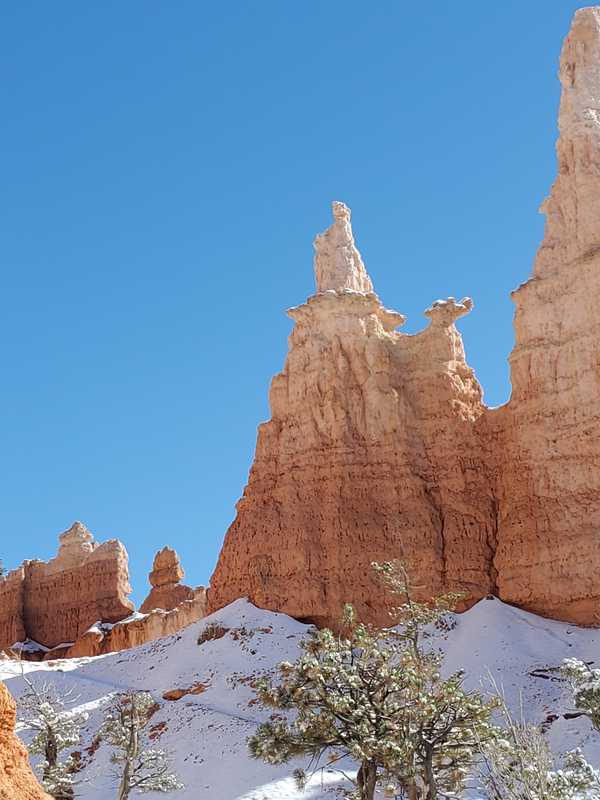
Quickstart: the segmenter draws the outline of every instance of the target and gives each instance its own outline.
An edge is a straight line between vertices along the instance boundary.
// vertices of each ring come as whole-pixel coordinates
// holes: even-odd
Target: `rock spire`
[[[373,293],[373,285],[362,261],[361,255],[355,245],[351,223],[351,211],[343,202],[333,201],[332,206],[334,222],[324,233],[317,235],[314,242],[315,253],[314,266],[317,292],[350,290],[365,293]]]
[[[578,260],[593,257],[600,247],[600,97],[600,7],[581,8],[575,13],[571,29],[565,40],[560,57],[559,75],[561,86],[561,95],[559,115],[559,137],[557,145],[558,174],[549,196],[540,207],[546,217],[545,235],[535,263],[534,276],[542,278],[562,268],[574,267]]]
[[[228,533],[209,591],[209,611],[246,594],[254,603],[317,622],[336,625],[344,602],[353,601],[362,617],[387,621],[385,593],[374,581],[370,562],[401,556],[431,591],[467,584],[480,595],[491,590],[490,563],[493,553],[492,499],[485,481],[486,469],[478,454],[473,423],[482,413],[481,390],[465,360],[461,337],[453,322],[472,308],[470,299],[437,301],[426,312],[431,324],[420,334],[412,337],[395,331],[405,317],[382,306],[354,243],[347,206],[334,203],[334,224],[316,240],[317,293],[288,313],[296,321],[284,370],[272,382],[270,394],[271,420],[259,427],[256,456],[235,520]]]
[[[489,424],[503,454],[496,491],[500,510],[497,561],[501,597],[539,613],[585,624],[598,624],[597,610],[600,599],[598,540],[600,520],[600,7],[577,10],[561,52],[559,76],[562,88],[557,149],[558,175],[541,210],[546,214],[545,235],[537,255],[532,277],[512,294],[515,304],[515,346],[510,356],[512,393],[509,405],[489,415]]]
[[[158,608],[169,611],[175,608],[181,603],[194,597],[194,590],[190,587],[181,584],[184,574],[177,552],[169,547],[165,547],[155,555],[152,571],[149,578],[152,589],[140,608],[141,613],[146,613]]]

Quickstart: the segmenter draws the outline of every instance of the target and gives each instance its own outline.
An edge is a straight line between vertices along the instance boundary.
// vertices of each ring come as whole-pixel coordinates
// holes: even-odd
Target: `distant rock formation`
[[[193,591],[192,597],[181,602],[172,610],[155,609],[146,614],[136,614],[130,619],[111,625],[94,625],[69,648],[59,655],[46,654],[45,660],[55,657],[76,658],[87,656],[95,656],[130,649],[175,633],[206,616],[206,590],[202,586]]]
[[[50,796],[46,794],[36,780],[31,770],[26,749],[14,733],[16,715],[14,702],[4,684],[0,683],[0,800],[51,800]]]
[[[184,576],[184,571],[181,565],[177,552],[169,547],[165,547],[156,554],[154,561],[153,568],[149,578],[152,588],[149,594],[140,607],[141,613],[147,613],[155,609],[161,609],[168,611],[175,609],[180,603],[194,598],[194,589],[180,583]]]
[[[88,530],[81,522],[76,522],[59,537],[60,545],[57,557],[47,562],[29,560],[0,580],[0,651],[28,638],[50,649],[64,643],[72,643],[94,623],[99,620],[114,623],[129,616],[135,608],[129,599],[128,558],[125,548],[118,540],[111,540],[99,545]]]
[[[315,241],[316,294],[288,312],[295,322],[285,367],[273,380],[270,392],[271,420],[259,426],[255,458],[235,520],[227,534],[209,590],[209,612],[245,595],[258,605],[319,623],[336,624],[344,602],[353,602],[364,620],[385,621],[385,598],[371,577],[371,561],[401,558],[426,596],[449,588],[467,591],[473,601],[490,592],[535,612],[575,622],[597,624],[600,595],[598,536],[600,529],[600,20],[600,7],[578,10],[562,51],[560,70],[562,89],[558,150],[559,176],[542,208],[548,219],[532,277],[514,293],[516,344],[510,359],[513,390],[509,404],[497,410],[487,410],[454,322],[473,308],[470,299],[436,301],[426,312],[431,325],[412,337],[395,331],[404,317],[382,307],[355,244],[346,205],[333,203],[334,224]]]
[[[172,634],[205,616],[207,600],[205,587],[191,588],[180,583],[184,573],[176,552],[167,546],[156,555],[150,579],[152,589],[138,613],[129,599],[128,557],[124,546],[116,539],[98,545],[89,531],[82,523],[77,522],[59,537],[60,545],[58,555],[49,562],[29,561],[0,580],[0,651],[20,651],[24,659],[37,661],[97,655],[129,648]]]
[[[181,584],[184,572],[175,549],[165,547],[156,554],[149,578],[152,589],[138,612],[115,624],[97,623],[92,626],[71,646],[59,653],[51,651],[44,656],[45,660],[60,657],[70,658],[99,655],[129,649],[172,634],[206,616],[206,589],[202,586],[193,588]]]

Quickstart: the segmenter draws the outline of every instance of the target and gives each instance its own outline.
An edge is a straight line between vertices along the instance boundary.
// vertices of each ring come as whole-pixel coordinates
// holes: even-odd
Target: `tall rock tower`
[[[333,203],[333,225],[315,240],[316,293],[302,305],[287,311],[295,322],[284,371],[273,379],[270,392],[271,420],[259,427],[255,459],[235,520],[227,534],[208,596],[211,611],[245,594],[258,605],[321,623],[336,624],[344,602],[353,602],[363,618],[387,621],[386,600],[372,573],[371,561],[401,557],[427,594],[460,586],[478,597],[494,588],[495,506],[473,424],[483,412],[480,387],[465,360],[462,341],[454,322],[472,309],[470,299],[437,301],[425,312],[431,323],[421,334],[411,336],[395,331],[405,320],[400,313],[386,309],[377,297],[353,238],[349,209],[342,203]]]
[[[546,215],[545,236],[537,254],[532,277],[514,292],[516,344],[510,358],[513,391],[509,406],[489,415],[492,428],[504,430],[499,451],[499,546],[496,560],[501,597],[542,614],[583,623],[598,624],[600,603],[600,276],[600,7],[578,10],[562,49],[559,74],[562,87],[557,148],[558,176],[541,209]]]

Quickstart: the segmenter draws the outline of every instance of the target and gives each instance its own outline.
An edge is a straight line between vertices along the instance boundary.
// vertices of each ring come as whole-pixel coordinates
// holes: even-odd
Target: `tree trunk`
[[[131,763],[128,758],[124,766],[123,772],[119,786],[118,793],[118,800],[128,800],[130,793],[131,765]]]
[[[425,779],[427,786],[426,800],[437,800],[438,795],[435,776],[433,768],[433,752],[427,752],[425,759]]]
[[[118,792],[118,800],[128,800],[131,790],[131,780],[132,766],[139,753],[139,721],[136,710],[135,701],[135,695],[129,695],[130,707],[130,716],[128,722],[128,739],[125,750],[125,762]]]
[[[360,794],[360,800],[374,800],[374,796],[377,780],[377,770],[376,763],[371,760],[366,760],[361,763],[360,769],[357,774],[357,781]]]
[[[419,800],[419,794],[417,786],[414,781],[410,783],[407,789],[408,795],[408,800]]]
[[[46,737],[45,754],[45,759],[47,763],[47,771],[50,772],[52,768],[56,767],[58,759],[58,747],[55,735],[53,729],[48,729]],[[47,777],[45,772],[43,777]]]

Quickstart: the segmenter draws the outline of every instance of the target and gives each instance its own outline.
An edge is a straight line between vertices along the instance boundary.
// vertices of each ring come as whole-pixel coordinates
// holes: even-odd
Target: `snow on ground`
[[[183,800],[206,798],[213,800],[333,800],[345,784],[339,773],[327,770],[315,776],[306,792],[298,793],[291,775],[297,764],[272,767],[248,758],[245,740],[269,713],[256,706],[250,682],[265,671],[271,671],[280,660],[293,660],[298,654],[298,645],[309,627],[284,615],[260,610],[240,599],[224,609],[170,637],[131,650],[99,657],[24,664],[30,678],[36,682],[51,681],[61,693],[72,690],[76,707],[89,713],[81,745],[85,781],[78,788],[78,796],[87,800],[105,800],[115,796],[115,780],[109,760],[109,747],[93,741],[106,706],[114,694],[130,689],[150,691],[160,706],[150,723],[154,744],[172,753],[174,766],[187,788],[170,796]],[[447,670],[464,669],[471,688],[489,688],[492,678],[502,688],[510,705],[537,723],[545,723],[552,746],[559,753],[581,744],[592,762],[600,765],[600,734],[594,734],[586,718],[569,719],[562,716],[573,710],[569,691],[553,670],[568,656],[600,663],[600,632],[546,620],[491,599],[481,601],[468,612],[453,617],[451,628],[439,642],[446,655]],[[17,698],[24,689],[19,663],[0,660],[0,676]],[[175,702],[162,699],[168,690],[189,688],[200,683],[207,688],[200,694],[186,695]],[[223,636],[198,643],[198,638],[211,625],[227,629]]]

